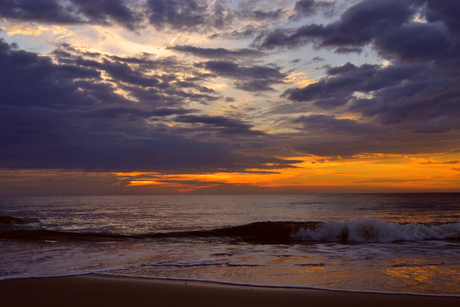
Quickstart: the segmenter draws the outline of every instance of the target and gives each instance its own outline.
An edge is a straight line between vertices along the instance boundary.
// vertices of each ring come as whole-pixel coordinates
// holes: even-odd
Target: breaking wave
[[[383,243],[401,241],[442,240],[460,240],[460,223],[403,224],[386,222],[378,219],[356,219],[358,220],[319,222],[304,222],[274,221],[258,222],[237,226],[203,230],[172,232],[163,232],[139,234],[125,234],[98,232],[87,232],[59,231],[44,229],[18,229],[14,228],[0,230],[0,239],[31,240],[75,240],[92,241],[138,239],[199,238],[240,241],[252,243],[280,243],[287,244],[292,243],[309,242],[313,243],[318,242]]]
[[[360,219],[356,220],[336,222],[332,221],[320,225],[314,229],[303,228],[291,236],[297,239],[307,241],[335,241],[358,242],[380,242],[385,243],[399,241],[414,241],[438,239],[460,239],[460,223],[451,223],[407,224],[391,223],[375,219]]]

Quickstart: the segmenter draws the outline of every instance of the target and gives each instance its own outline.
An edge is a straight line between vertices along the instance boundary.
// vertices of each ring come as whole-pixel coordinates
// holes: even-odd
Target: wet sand
[[[381,306],[402,307],[415,306],[420,307],[431,306],[456,307],[460,306],[460,297],[449,297],[416,295],[363,293],[302,289],[276,288],[227,285],[199,282],[109,277],[93,275],[83,276],[5,280],[0,281],[0,306],[7,306],[108,306],[112,307],[123,306],[233,306],[253,306],[257,307],[284,306],[331,306],[376,307]]]

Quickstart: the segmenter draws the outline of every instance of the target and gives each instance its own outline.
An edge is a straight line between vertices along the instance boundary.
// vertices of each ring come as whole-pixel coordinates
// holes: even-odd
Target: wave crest
[[[324,223],[313,229],[309,228],[302,228],[296,233],[291,236],[294,239],[305,241],[333,241],[358,242],[380,242],[384,243],[398,241],[416,241],[434,239],[460,239],[460,223],[405,224],[391,223],[376,219],[358,219],[347,221],[332,221]]]
[[[266,244],[275,243],[288,244],[298,242],[352,242],[361,243],[405,241],[417,241],[434,239],[443,240],[460,240],[460,223],[401,224],[387,222],[376,219],[356,219],[358,220],[319,222],[303,222],[275,221],[257,222],[236,226],[203,230],[197,230],[173,232],[164,232],[137,234],[121,233],[62,231],[48,230],[41,227],[37,229],[0,229],[0,239],[39,240],[81,240],[88,241],[142,239],[166,239],[171,238],[184,239],[227,240]]]

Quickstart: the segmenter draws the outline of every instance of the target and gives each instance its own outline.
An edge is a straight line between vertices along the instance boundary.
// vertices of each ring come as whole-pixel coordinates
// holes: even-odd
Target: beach
[[[144,278],[111,277],[92,275],[83,276],[36,278],[5,280],[0,281],[0,294],[2,305],[7,306],[109,306],[113,307],[122,306],[262,306],[349,306],[357,307],[362,306],[385,306],[400,307],[415,306],[421,307],[428,306],[460,306],[460,297],[396,294],[368,293],[308,289],[278,288],[231,285],[192,281],[143,279]]]

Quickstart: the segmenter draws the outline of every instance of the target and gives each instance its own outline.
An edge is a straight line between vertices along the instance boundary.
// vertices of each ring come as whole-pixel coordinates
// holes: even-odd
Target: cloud
[[[356,51],[361,52],[363,46],[370,45],[383,57],[390,60],[395,60],[412,63],[433,63],[444,71],[458,72],[460,47],[458,34],[459,24],[457,17],[458,3],[454,1],[443,1],[441,5],[438,1],[410,0],[363,0],[346,10],[337,21],[325,25],[321,24],[307,24],[294,30],[286,29],[278,29],[267,34],[256,41],[259,47],[269,49],[288,47],[289,48],[299,47],[308,44],[312,44],[317,48],[336,48],[336,52],[340,53]],[[416,22],[415,17],[422,13],[428,22]]]
[[[237,79],[234,82],[235,87],[242,90],[253,92],[269,91],[273,90],[272,85],[283,83],[286,76],[286,74],[280,72],[280,67],[258,66],[241,66],[236,63],[228,61],[208,61],[196,64],[197,67],[202,67],[219,76]]]
[[[309,133],[310,137],[306,136],[291,140],[293,147],[301,152],[325,156],[350,156],[366,153],[381,153],[408,154],[450,151],[456,147],[450,142],[457,137],[460,126],[456,118],[459,113],[459,88],[455,80],[443,74],[433,66],[420,64],[415,65],[403,64],[384,67],[366,64],[359,66],[349,63],[339,66],[327,68],[327,77],[306,87],[287,90],[283,95],[298,104],[284,106],[284,111],[298,112],[301,106],[297,103],[310,103],[324,110],[331,110],[344,105],[347,111],[355,113],[361,122],[349,119],[338,119],[331,115],[315,115],[299,117],[292,122],[302,125],[300,129]]]
[[[267,9],[267,1],[246,1],[238,2],[236,6],[230,2],[224,1],[192,0],[82,0],[37,0],[33,1],[19,0],[5,0],[0,2],[0,19],[24,22],[65,25],[85,25],[120,26],[133,31],[143,30],[150,25],[158,31],[170,30],[188,33],[194,32],[211,34],[217,36],[246,35],[260,33],[261,29],[271,28],[274,23],[283,22],[288,12],[282,8]],[[297,14],[306,15],[300,3]],[[323,2],[319,2],[316,6],[326,6]]]
[[[441,161],[443,162],[435,161],[429,161],[421,163],[419,164],[459,164],[460,162],[460,161],[452,160],[448,161]]]
[[[330,77],[311,84],[303,88],[295,88],[286,90],[283,94],[283,97],[287,97],[289,100],[298,101],[307,101],[312,102],[317,106],[324,109],[329,109],[343,105],[348,103],[353,97],[354,92],[358,91],[363,92],[368,92],[377,90],[382,87],[394,85],[402,73],[387,74],[388,76],[379,77],[382,71],[378,65],[373,65],[365,64],[358,68],[354,64],[348,63],[346,65],[329,68],[327,72]]]
[[[261,10],[255,9],[251,7],[252,8],[238,10],[236,14],[241,18],[256,21],[274,21],[281,18],[285,16],[285,11],[282,9],[278,9],[270,11],[265,10]]]
[[[460,8],[460,4],[458,1],[452,0],[439,1],[433,0],[428,0],[426,10],[426,17],[428,21],[433,22],[442,21],[453,33],[460,33],[460,14],[459,16]]]
[[[439,71],[433,76],[437,77],[441,74],[445,74],[445,78],[453,80],[459,72],[460,62],[460,39],[458,35],[458,21],[454,18],[458,3],[453,1],[442,2],[417,0],[398,1],[394,0],[363,0],[346,10],[337,21],[325,25],[321,24],[307,24],[294,30],[286,29],[276,29],[255,41],[257,46],[267,49],[282,48],[296,48],[310,43],[317,48],[334,48],[336,52],[341,54],[353,52],[360,53],[365,46],[369,45],[382,57],[398,65],[405,64],[423,65]],[[422,14],[429,22],[416,22],[415,17]],[[332,106],[343,105],[345,98],[340,101],[333,101],[328,104]]]
[[[167,25],[179,29],[184,29],[197,26],[202,24],[208,9],[207,1],[203,0],[193,0],[187,1],[175,0],[171,1],[167,0],[147,0],[147,6],[150,11],[149,14],[149,22],[157,28],[162,30],[166,24]]]
[[[295,123],[302,123],[302,129],[309,131],[321,131],[329,133],[342,134],[362,135],[365,134],[378,134],[381,130],[380,128],[374,125],[366,123],[359,123],[354,120],[348,119],[337,119],[331,115],[312,115],[308,116],[302,116],[292,121]]]
[[[307,102],[327,111],[342,106],[348,106],[349,111],[359,113],[363,116],[376,119],[383,125],[405,124],[414,131],[422,133],[440,133],[460,128],[455,114],[459,113],[459,94],[460,88],[457,78],[449,72],[445,72],[430,64],[404,63],[386,66],[364,64],[360,66],[348,63],[341,66],[329,67],[327,71],[328,75],[324,78],[303,88],[292,88],[285,91],[282,96],[294,102]]]
[[[353,6],[344,12],[339,20],[328,25],[308,24],[295,30],[279,29],[270,33],[263,38],[260,44],[261,47],[271,49],[281,47],[296,47],[311,43],[315,43],[318,47],[363,46],[371,42],[374,38],[403,24],[409,21],[411,17],[415,14],[415,10],[405,1],[391,0],[364,0]]]
[[[117,183],[118,179],[115,174],[105,173],[99,173],[68,171],[60,169],[58,170],[44,170],[40,169],[34,170],[20,170],[16,169],[12,170],[2,169],[0,176],[0,194],[5,195],[64,195],[76,195],[80,194],[91,195],[104,195],[120,193],[118,184]]]
[[[97,53],[90,53],[77,50],[63,43],[59,49],[54,51],[53,53],[61,63],[78,67],[86,67],[103,73],[109,77],[103,80],[108,84],[114,85],[119,89],[123,90],[129,97],[127,100],[141,101],[144,103],[149,103],[156,107],[177,107],[188,103],[191,101],[198,101],[205,104],[220,99],[213,90],[202,85],[202,81],[211,76],[201,73],[191,65],[180,61],[174,57],[159,58],[152,60],[148,54],[143,54],[140,58],[128,57],[124,58],[116,56],[108,56]],[[187,70],[187,77],[180,76]]]
[[[427,181],[428,182],[432,180],[433,179],[427,179],[411,178],[403,179],[385,178],[380,178],[376,179],[360,181],[356,181],[352,183],[392,183],[411,182],[423,182]]]
[[[18,0],[6,0],[0,2],[0,18],[31,22],[38,22],[54,24],[97,24],[104,25],[119,24],[130,29],[134,29],[141,20],[141,16],[132,9],[126,5],[126,1],[118,0],[71,0],[67,1],[53,0],[36,0],[32,1]]]
[[[301,116],[293,120],[293,124],[301,126],[296,128],[301,132],[292,136],[287,142],[295,150],[302,153],[328,157],[352,157],[364,154],[395,154],[399,155],[406,154],[432,153],[447,152],[452,151],[452,140],[458,137],[460,133],[450,133],[441,135],[433,133],[422,135],[418,132],[411,131],[410,127],[392,126],[386,126],[376,123],[361,122],[351,119],[340,119],[330,115],[311,115],[309,116]]]
[[[435,137],[431,135],[427,137],[422,137],[403,131],[381,129],[380,133],[370,134],[361,133],[356,135],[348,133],[315,134],[314,130],[308,134],[299,134],[297,137],[293,136],[285,143],[300,154],[307,154],[325,157],[329,157],[354,158],[359,159],[365,156],[382,155],[413,155],[426,153],[433,154],[452,151],[452,140],[458,138],[458,134]]]
[[[2,60],[0,63],[2,72],[0,76],[0,91],[2,94],[2,104],[18,106],[32,106],[51,107],[57,109],[65,109],[73,107],[75,105],[86,105],[94,103],[100,100],[102,96],[107,96],[116,101],[124,100],[122,98],[112,95],[111,88],[108,84],[100,83],[101,79],[100,72],[94,69],[70,65],[54,65],[49,57],[41,56],[34,53],[18,50],[15,45],[9,45],[0,40],[0,56]],[[81,91],[80,88],[85,88],[85,91]]]
[[[253,49],[243,49],[231,50],[223,48],[203,48],[187,45],[177,46],[168,47],[168,49],[180,52],[187,53],[200,57],[206,58],[225,59],[232,58],[236,59],[248,57],[250,58],[255,57],[260,57],[265,55],[265,53],[261,51]]]
[[[264,133],[260,131],[255,130],[251,130],[252,125],[246,124],[239,120],[227,118],[223,116],[208,116],[186,115],[182,115],[175,118],[174,117],[174,121],[182,123],[199,124],[205,124],[204,131],[208,131],[209,127],[216,127],[220,133],[231,135],[264,135]]]
[[[118,0],[71,0],[67,1],[59,0],[36,0],[32,1],[18,0],[5,0],[0,3],[0,18],[28,22],[36,22],[65,25],[94,24],[106,26],[113,25],[120,25],[131,30],[143,28],[148,23],[161,30],[166,27],[183,30],[190,30],[212,21],[215,26],[223,21],[219,19],[219,10],[214,7],[211,11],[206,0],[149,0],[140,2],[133,0],[128,1]]]
[[[294,9],[295,13],[289,18],[296,20],[306,16],[311,16],[315,14],[320,10],[329,11],[333,10],[334,6],[335,3],[331,2],[311,0],[298,0],[295,4]]]
[[[151,171],[168,173],[181,172],[194,173],[216,171],[244,171],[248,168],[268,169],[267,164],[274,164],[270,168],[289,167],[297,161],[288,161],[268,155],[263,156],[245,155],[235,152],[245,144],[242,138],[237,144],[229,141],[234,135],[263,136],[263,132],[252,130],[250,124],[221,116],[186,115],[197,111],[187,108],[187,100],[208,90],[196,84],[202,80],[199,73],[188,80],[181,80],[174,72],[184,66],[173,59],[161,59],[151,60],[147,57],[117,59],[96,53],[86,54],[65,46],[53,53],[57,60],[19,49],[0,40],[0,91],[2,95],[0,102],[0,168],[13,169],[62,169],[104,172],[127,171]],[[192,136],[203,130],[221,135],[217,143],[205,138],[197,139]],[[142,100],[133,100],[132,96],[139,97],[151,90],[157,96]],[[186,123],[192,125],[187,130],[170,123]],[[183,86],[189,86],[192,92],[186,92]],[[120,92],[121,86],[130,94]],[[261,147],[268,143],[261,141]]]
[[[109,107],[105,108],[97,109],[82,113],[82,117],[101,118],[118,118],[130,116],[131,117],[141,117],[143,118],[160,117],[186,114],[195,112],[196,110],[177,109],[169,108],[161,108],[149,111],[137,108],[123,107]]]
[[[254,22],[264,22],[262,23],[272,22],[281,19],[284,15],[284,10],[280,9],[272,10],[259,9],[254,1],[246,3],[244,2],[238,4],[236,8],[229,6],[225,6],[226,2],[216,1],[209,3],[205,0],[148,0],[146,7],[149,23],[159,30],[167,28],[188,32],[196,31],[201,32],[207,32],[232,27],[239,22],[247,20]]]

